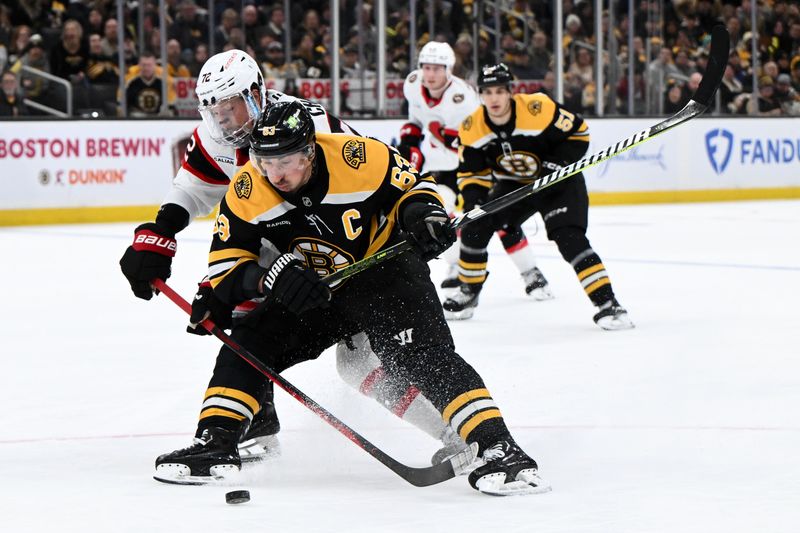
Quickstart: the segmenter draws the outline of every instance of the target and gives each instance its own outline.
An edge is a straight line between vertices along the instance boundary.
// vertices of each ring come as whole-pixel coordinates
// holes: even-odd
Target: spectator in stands
[[[497,63],[496,58],[491,46],[488,32],[484,30],[479,30],[478,53],[478,68],[484,65],[491,65]]]
[[[757,105],[756,115],[764,116],[779,116],[783,114],[780,103],[775,95],[774,79],[766,75],[759,78],[758,83],[759,92],[756,105]],[[747,111],[753,112],[752,97]]]
[[[536,31],[532,37],[532,44],[529,55],[530,67],[534,70],[535,74],[534,78],[539,79],[544,78],[545,74],[550,71],[553,60],[553,55],[547,46],[547,37],[545,33],[541,31]]]
[[[567,51],[572,44],[577,41],[586,42],[586,37],[581,20],[576,14],[569,14],[565,20],[565,32],[562,45],[564,50]]]
[[[30,27],[26,25],[19,25],[12,29],[9,48],[8,51],[8,64],[14,64],[28,49],[28,45],[31,39],[32,31]]]
[[[23,116],[28,114],[27,108],[23,102],[23,97],[19,90],[17,77],[15,73],[10,71],[6,71],[2,75],[1,81],[2,87],[0,94],[0,116]]]
[[[796,91],[800,92],[800,54],[791,60],[791,70],[792,86]]]
[[[86,73],[88,79],[91,84],[104,85],[114,85],[119,83],[119,73],[118,60],[117,56],[108,55],[103,52],[102,39],[99,34],[94,33],[89,35],[89,52],[88,63]]]
[[[267,79],[288,79],[286,78],[296,79],[301,76],[295,63],[287,63],[284,48],[282,43],[277,41],[273,41],[267,45],[266,54],[266,59],[261,65],[264,74]]]
[[[118,53],[118,21],[114,18],[109,18],[105,23],[103,27],[103,36],[101,40],[102,53],[106,56],[113,57]]]
[[[145,51],[139,58],[138,73],[129,80],[126,89],[126,97],[129,116],[137,117],[156,116],[162,113],[162,78],[158,75],[155,55],[151,52]],[[168,78],[168,110],[166,114],[174,115],[175,111],[171,104],[175,100],[171,90],[172,82]]]
[[[104,35],[104,17],[101,11],[95,7],[89,11],[86,24],[84,29],[85,29],[86,34],[91,35],[93,34]]]
[[[674,79],[670,79],[667,84],[663,113],[669,115],[676,113],[684,107],[688,97],[683,82]]]
[[[170,77],[187,78],[192,77],[188,67],[182,62],[182,53],[180,43],[175,39],[169,39],[166,44],[166,52],[168,69],[168,73]]]
[[[286,18],[282,5],[275,5],[268,11],[268,19],[266,27],[267,33],[272,36],[278,41],[283,42],[285,35],[285,30]]]
[[[53,75],[75,82],[83,81],[85,75],[85,71],[88,64],[88,46],[83,37],[83,30],[80,24],[75,20],[69,20],[64,23],[61,39],[53,48],[50,55],[50,67]]]
[[[261,18],[261,15],[257,8],[253,5],[246,5],[242,11],[242,19],[244,30],[244,36],[246,44],[254,49],[257,49],[260,38],[264,31],[264,22]],[[229,42],[233,42],[231,39]]]
[[[308,9],[304,14],[302,23],[299,28],[300,35],[309,34],[312,38],[314,44],[320,43],[321,39],[322,31],[320,17],[318,11],[314,9]],[[369,4],[364,4],[365,8]]]
[[[680,75],[687,79],[693,73],[695,72],[694,64],[690,60],[688,50],[682,48],[677,51],[674,60],[674,65]]]
[[[215,45],[220,48],[226,43],[231,41],[231,31],[235,28],[241,27],[240,26],[239,16],[235,10],[231,8],[228,8],[223,11],[221,18],[221,23],[216,27],[215,34]]]
[[[777,76],[774,92],[777,100],[780,105],[784,115],[793,116],[800,114],[800,97],[791,84],[791,78],[789,74],[782,73]]]
[[[343,49],[342,64],[341,62],[342,78],[353,79],[360,79],[363,70],[365,76],[374,76],[374,72],[364,69],[358,61],[358,47],[351,44],[349,44]]]
[[[208,59],[210,57],[209,53],[208,46],[204,44],[198,44],[195,48],[192,61],[188,66],[190,71],[191,77],[197,77],[203,65]]]
[[[208,24],[204,16],[198,13],[195,0],[181,0],[178,6],[178,14],[174,21],[168,28],[168,39],[175,39],[180,43],[182,50],[187,50],[189,54],[198,44],[208,42]]]
[[[517,43],[512,53],[509,69],[516,78],[522,80],[529,80],[536,79],[539,73],[530,66],[530,61],[527,48],[525,47],[523,43]]]
[[[555,92],[556,79],[553,71],[547,71],[544,75],[539,91],[553,98],[554,98]]]
[[[580,79],[583,85],[593,82],[594,78],[594,69],[592,56],[588,49],[582,47],[578,47],[576,54],[575,62],[571,63],[567,72],[577,75]]]
[[[473,65],[473,48],[471,35],[463,33],[457,39],[453,48],[455,55],[455,63],[453,67],[452,74],[457,77],[467,80],[471,79],[475,76],[475,71]]]
[[[736,114],[736,105],[734,101],[738,95],[742,94],[743,90],[742,83],[736,78],[734,69],[732,65],[728,64],[723,75],[722,82],[719,89],[720,93],[720,100],[723,113],[727,113]]]
[[[293,54],[293,60],[300,72],[301,77],[304,77],[307,70],[313,67],[319,68],[316,47],[312,34],[306,33],[301,37]]]

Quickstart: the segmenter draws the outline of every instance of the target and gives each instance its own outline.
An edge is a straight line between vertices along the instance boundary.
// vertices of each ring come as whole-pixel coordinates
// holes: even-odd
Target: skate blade
[[[504,482],[505,478],[505,474],[500,473],[496,474],[491,474],[483,477],[476,482],[476,487],[478,491],[485,494],[495,496],[511,496],[540,494],[552,491],[551,486],[543,480],[535,473],[528,473],[522,472],[517,475],[517,480],[509,482]]]
[[[547,288],[538,288],[531,291],[527,294],[530,298],[536,301],[544,301],[554,299],[553,293]]]
[[[450,311],[444,310],[444,315],[446,320],[466,320],[471,318],[474,314],[474,308],[468,308],[460,311]]]
[[[197,486],[204,485],[232,485],[238,482],[240,471],[235,465],[222,465],[212,466],[209,470],[212,475],[208,476],[201,476],[191,475],[189,467],[183,464],[171,463],[164,463],[156,467],[156,473],[152,476],[157,481],[168,484]]]
[[[617,330],[633,329],[635,326],[626,313],[615,316],[611,316],[603,317],[597,320],[596,324],[602,328],[602,329],[610,331]]]
[[[242,464],[255,463],[280,457],[282,452],[278,438],[273,435],[263,437],[259,437],[239,443],[238,448],[239,453]]]

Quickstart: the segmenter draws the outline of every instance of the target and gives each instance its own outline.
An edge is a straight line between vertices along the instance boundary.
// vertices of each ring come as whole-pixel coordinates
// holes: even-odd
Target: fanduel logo
[[[733,135],[729,130],[718,128],[708,132],[705,136],[705,141],[708,158],[715,173],[720,174],[725,170],[730,160],[733,147]]]

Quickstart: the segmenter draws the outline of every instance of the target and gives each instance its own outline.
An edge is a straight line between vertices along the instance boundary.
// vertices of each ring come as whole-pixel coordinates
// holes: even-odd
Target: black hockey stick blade
[[[710,105],[715,92],[718,88],[728,61],[730,41],[729,33],[724,25],[717,25],[712,29],[709,59],[704,75],[692,99],[698,103],[707,107]]]
[[[722,79],[729,51],[729,37],[727,29],[721,25],[713,27],[708,67],[693,97],[682,110],[663,121],[637,133],[587,157],[581,159],[535,181],[487,203],[455,218],[452,223],[455,228],[459,228],[475,220],[494,213],[539,191],[622,153],[664,132],[688,121],[702,114],[707,108]],[[411,249],[410,243],[403,241],[359,261],[323,278],[327,284],[331,285]]]
[[[412,485],[419,487],[434,485],[450,479],[463,472],[465,467],[474,461],[479,448],[476,444],[457,454],[447,461],[428,467],[416,468],[405,465],[394,459],[352,429],[284,378],[263,363],[219,328],[210,320],[205,320],[201,324],[235,353],[263,375],[320,417],[354,443]],[[154,279],[151,284],[185,312],[191,315],[191,305],[161,279]]]

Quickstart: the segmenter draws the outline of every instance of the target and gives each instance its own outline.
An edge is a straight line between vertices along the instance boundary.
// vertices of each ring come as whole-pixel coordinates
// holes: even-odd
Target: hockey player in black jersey
[[[251,139],[250,161],[236,175],[219,208],[209,259],[209,279],[216,296],[232,305],[253,298],[264,299],[263,308],[233,325],[231,336],[276,371],[282,371],[298,363],[317,358],[325,348],[357,332],[365,331],[380,361],[396,369],[424,393],[445,420],[466,442],[477,443],[484,462],[468,476],[473,488],[495,494],[543,492],[550,489],[538,476],[536,463],[514,442],[499,410],[479,375],[456,353],[426,262],[454,243],[455,235],[432,178],[420,176],[395,150],[378,141],[358,136],[315,134],[310,115],[294,102],[271,105],[256,123]],[[180,483],[206,481],[240,467],[236,444],[244,412],[257,406],[256,395],[263,383],[263,376],[224,346],[219,354],[209,389],[224,390],[236,405],[229,410],[204,406],[193,446],[158,457],[156,479]],[[415,251],[376,266],[330,288],[320,278],[398,242],[405,233]]]
[[[581,158],[586,152],[589,142],[588,126],[582,117],[571,112],[543,93],[513,95],[511,91],[512,75],[504,64],[484,67],[479,74],[478,85],[483,104],[464,121],[459,129],[460,151],[459,155],[458,184],[467,211],[487,201],[501,196]],[[450,319],[466,319],[472,316],[478,303],[479,295],[487,277],[488,254],[486,248],[494,230],[509,225],[519,225],[538,211],[542,215],[549,239],[555,242],[563,258],[572,266],[588,297],[597,308],[594,320],[601,328],[609,330],[633,328],[626,310],[617,302],[609,277],[599,256],[592,248],[586,236],[588,220],[588,196],[584,176],[578,174],[499,211],[469,224],[461,231],[460,276],[463,283],[459,292],[444,301],[445,315]]]

